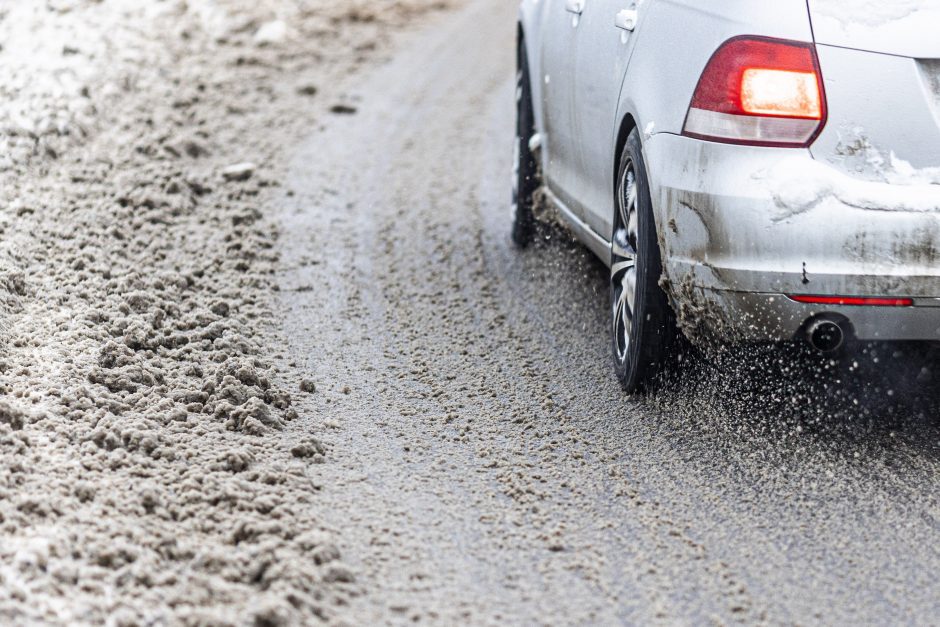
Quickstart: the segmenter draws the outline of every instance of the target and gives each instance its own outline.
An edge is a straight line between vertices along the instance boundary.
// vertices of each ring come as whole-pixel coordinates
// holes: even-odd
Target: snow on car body
[[[807,335],[823,349],[834,348],[844,336],[886,340],[940,340],[940,40],[931,33],[940,21],[940,0],[909,0],[893,3],[846,0],[777,0],[771,4],[740,0],[640,0],[522,0],[519,31],[527,85],[519,84],[532,104],[532,124],[544,188],[582,240],[621,275],[612,277],[612,291],[630,307],[656,300],[642,297],[643,251],[629,245],[617,256],[618,227],[624,243],[636,240],[636,212],[643,231],[643,207],[622,214],[620,206],[648,193],[655,244],[645,254],[661,259],[661,288],[685,335],[730,340],[782,340]],[[636,321],[650,312],[630,309],[619,332],[626,339],[618,349],[618,303],[613,303],[616,360],[646,362],[617,366],[627,388],[641,387],[662,360],[665,339],[638,333]],[[636,163],[636,190],[622,167],[624,158]],[[517,222],[526,200],[517,198]],[[633,277],[621,269],[634,261]]]

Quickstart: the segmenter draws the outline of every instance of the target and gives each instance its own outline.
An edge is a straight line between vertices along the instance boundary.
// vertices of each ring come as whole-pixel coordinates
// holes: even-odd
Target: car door
[[[613,168],[617,129],[616,117],[623,80],[642,22],[641,14],[654,0],[585,0],[575,44],[576,51],[573,72],[575,79],[573,129],[577,136],[577,149],[573,151],[575,159],[570,192],[574,202],[584,210],[582,217],[594,231],[608,239],[613,210],[614,173]]]
[[[583,11],[589,0],[548,0],[549,4],[545,9],[541,50],[541,61],[542,75],[530,78],[542,82],[543,129],[542,144],[542,160],[543,176],[548,186],[571,210],[580,215],[578,207],[572,205],[571,191],[574,185],[577,164],[576,153],[578,146],[577,128],[574,117],[576,110],[575,92],[576,88],[575,66],[576,36],[580,29]]]

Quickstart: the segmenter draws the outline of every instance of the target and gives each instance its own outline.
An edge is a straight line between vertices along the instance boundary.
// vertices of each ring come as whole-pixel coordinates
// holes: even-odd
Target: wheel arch
[[[628,139],[630,135],[639,125],[635,117],[631,112],[627,111],[623,116],[618,127],[615,145],[614,144],[613,167],[611,178],[612,184],[610,192],[612,206],[616,208],[619,179],[619,176],[623,153]],[[658,221],[656,218],[654,209],[654,227],[658,233]],[[608,241],[614,236],[612,232],[608,234]],[[611,231],[613,228],[613,220],[611,223]],[[648,166],[647,169],[646,167],[648,177]]]
[[[637,127],[637,123],[633,115],[628,112],[623,117],[619,125],[614,149],[612,177],[613,184],[611,192],[612,194],[612,199],[616,200],[618,180],[622,156],[628,138],[631,132]]]

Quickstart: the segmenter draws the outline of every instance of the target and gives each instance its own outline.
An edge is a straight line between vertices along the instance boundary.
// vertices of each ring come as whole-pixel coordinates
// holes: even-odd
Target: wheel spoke
[[[627,306],[629,310],[631,318],[635,307],[636,287],[636,272],[635,268],[626,273],[623,280],[624,291]]]
[[[630,213],[635,211],[635,178],[632,170],[628,165],[628,169],[625,171],[621,185],[622,185],[618,198],[620,218],[622,226],[628,226]]]
[[[612,252],[616,257],[626,259],[635,259],[636,253],[630,241],[626,230],[620,228],[615,231],[611,244]]]
[[[620,218],[620,222],[622,227],[626,227],[629,223],[629,215],[630,209],[628,205],[622,200],[619,208]]]
[[[622,326],[624,300],[621,295],[617,299],[614,305],[613,320],[614,320],[615,332]]]
[[[615,279],[621,272],[628,271],[635,268],[635,259],[626,259],[624,260],[613,264],[611,268],[611,276]]]
[[[616,313],[615,318],[618,328],[622,333],[624,338],[623,343],[625,348],[629,343],[629,338],[632,327],[632,311],[629,307],[630,296],[624,288],[620,293],[616,306]]]
[[[613,316],[613,332],[618,355],[618,359],[622,360],[626,354],[629,343],[629,337],[630,333],[629,324],[625,310],[625,304],[624,299],[620,296],[615,304]]]

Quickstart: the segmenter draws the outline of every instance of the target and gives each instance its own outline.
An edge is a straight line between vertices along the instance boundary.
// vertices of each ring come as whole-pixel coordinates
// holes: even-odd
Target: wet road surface
[[[282,310],[292,358],[319,383],[298,429],[316,431],[329,446],[329,463],[316,468],[324,521],[342,537],[340,548],[364,593],[349,609],[350,621],[503,623],[930,622],[940,615],[940,473],[940,419],[922,388],[936,385],[929,360],[915,365],[905,353],[883,348],[834,373],[809,375],[761,352],[697,361],[666,391],[647,399],[625,397],[609,366],[606,269],[559,229],[544,228],[540,244],[522,253],[509,244],[508,202],[513,108],[514,3],[478,0],[404,40],[394,58],[373,73],[349,81],[358,114],[332,119],[327,128],[300,139],[282,213]]]

